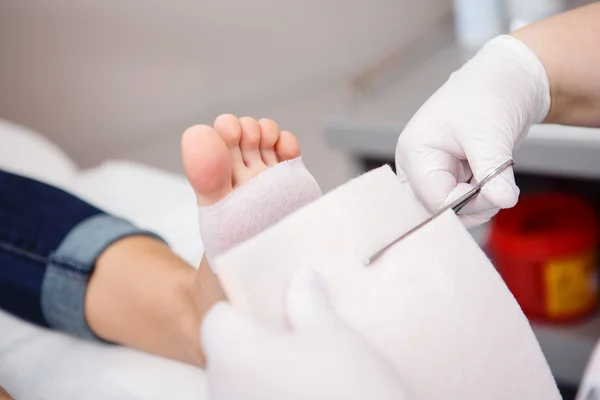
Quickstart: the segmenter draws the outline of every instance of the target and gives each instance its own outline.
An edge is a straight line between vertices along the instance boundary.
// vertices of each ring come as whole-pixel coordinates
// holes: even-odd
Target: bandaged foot
[[[286,131],[281,131],[274,121],[266,119],[256,120],[246,117],[239,119],[233,115],[225,114],[217,118],[213,127],[202,125],[193,126],[184,133],[182,140],[182,152],[185,171],[197,197],[200,219],[200,230],[209,264],[219,254],[259,233],[291,213],[319,197],[322,193],[317,183],[303,165],[298,142],[294,135]]]

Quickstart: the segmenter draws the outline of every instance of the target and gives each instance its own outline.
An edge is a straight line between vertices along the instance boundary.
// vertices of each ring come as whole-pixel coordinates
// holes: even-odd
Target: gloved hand
[[[390,400],[402,400],[407,398],[393,365],[369,346],[363,338],[354,332],[334,314],[329,305],[322,278],[311,270],[301,270],[293,279],[287,295],[285,307],[291,332],[282,332],[270,329],[237,312],[229,305],[220,302],[209,311],[202,326],[201,336],[208,363],[207,374],[210,395],[212,400],[301,400],[363,400],[367,399]]]
[[[548,77],[542,64],[533,52],[523,43],[511,36],[503,35],[488,42],[475,57],[454,73],[444,85],[434,93],[412,118],[400,136],[396,151],[396,164],[399,178],[403,181],[409,181],[416,195],[430,212],[434,212],[450,203],[472,188],[472,184],[478,182],[498,166],[512,157],[513,149],[528,132],[532,124],[542,122],[547,116],[550,106],[550,89]],[[519,192],[514,180],[513,172],[510,168],[484,186],[481,194],[460,212],[463,223],[468,227],[479,225],[487,221],[502,208],[510,208],[516,204]]]

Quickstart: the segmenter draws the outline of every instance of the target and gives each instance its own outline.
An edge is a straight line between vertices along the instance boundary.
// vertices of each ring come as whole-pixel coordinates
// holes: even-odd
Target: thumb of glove
[[[328,325],[337,320],[330,305],[325,280],[322,276],[312,269],[308,268],[302,268],[294,276],[291,281],[286,294],[285,305],[285,309],[288,322],[293,331],[321,328]]]

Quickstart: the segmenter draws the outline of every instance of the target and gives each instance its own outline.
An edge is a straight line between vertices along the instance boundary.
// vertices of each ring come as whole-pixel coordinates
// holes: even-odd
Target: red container
[[[598,293],[596,261],[597,257],[598,227],[595,212],[588,204],[576,198],[556,193],[546,193],[523,197],[514,208],[501,211],[492,222],[489,245],[492,258],[496,267],[525,313],[529,318],[549,321],[563,321],[583,317],[596,307]]]

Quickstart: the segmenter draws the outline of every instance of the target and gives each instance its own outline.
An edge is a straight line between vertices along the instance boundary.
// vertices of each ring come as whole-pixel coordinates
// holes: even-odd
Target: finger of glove
[[[480,133],[486,139],[469,140],[465,140],[464,149],[476,182],[480,182],[485,178],[503,163],[512,158],[512,148],[513,144],[510,139],[504,139],[504,135],[497,134],[494,132]],[[482,195],[496,206],[502,208],[511,208],[517,203],[518,197],[520,192],[515,182],[514,175],[512,167],[509,167],[484,185],[482,189]]]
[[[468,229],[474,228],[482,225],[490,221],[501,209],[499,207],[495,207],[490,209],[474,214],[459,215],[459,218],[465,227]]]
[[[485,223],[498,212],[499,208],[493,203],[480,193],[480,194],[473,198],[457,213],[465,225],[469,228]],[[461,183],[454,189],[448,197],[448,202],[452,203],[474,188],[474,184],[470,183]]]
[[[464,178],[467,174],[463,169],[462,163],[450,154],[440,150],[430,149],[424,154],[412,154],[406,155],[406,159],[398,163],[401,167],[414,192],[417,197],[430,212],[434,212],[450,203],[448,201],[448,196],[458,184],[460,178]]]

